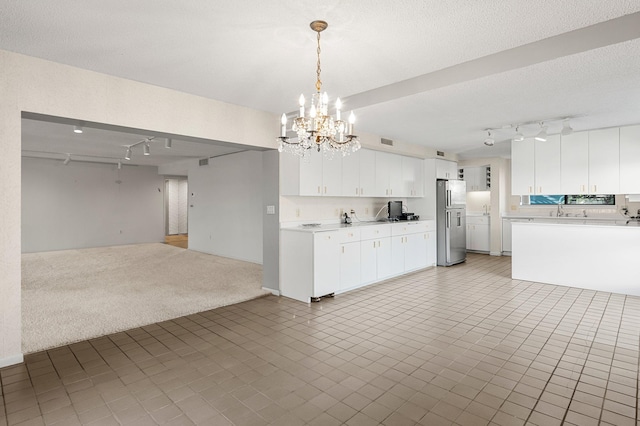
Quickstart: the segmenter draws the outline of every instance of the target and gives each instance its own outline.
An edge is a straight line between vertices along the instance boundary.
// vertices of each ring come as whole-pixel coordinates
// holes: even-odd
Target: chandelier
[[[350,113],[348,123],[341,119],[342,107],[341,100],[337,98],[335,104],[335,118],[329,114],[329,99],[326,92],[321,93],[322,83],[321,79],[320,46],[320,33],[326,29],[328,25],[325,21],[316,20],[310,23],[311,29],[317,33],[317,71],[316,92],[312,95],[310,108],[305,112],[306,99],[302,93],[299,99],[299,115],[293,119],[291,130],[297,133],[297,138],[291,139],[286,136],[287,126],[287,119],[286,114],[282,114],[281,121],[281,135],[278,139],[278,151],[290,153],[304,157],[311,148],[316,148],[318,152],[322,151],[324,155],[330,157],[338,153],[345,156],[360,149],[361,145],[353,130],[355,119],[354,111]]]

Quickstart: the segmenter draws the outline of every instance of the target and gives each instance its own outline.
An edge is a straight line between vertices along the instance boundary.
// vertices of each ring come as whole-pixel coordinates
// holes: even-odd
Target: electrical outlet
[[[353,215],[355,214],[355,210],[353,209],[354,208],[350,209],[350,214]]]

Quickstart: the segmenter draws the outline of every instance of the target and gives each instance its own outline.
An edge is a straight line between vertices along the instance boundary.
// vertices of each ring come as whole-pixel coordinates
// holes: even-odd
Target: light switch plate
[[[275,213],[275,206],[273,205],[268,205],[267,208],[267,214],[274,215]]]

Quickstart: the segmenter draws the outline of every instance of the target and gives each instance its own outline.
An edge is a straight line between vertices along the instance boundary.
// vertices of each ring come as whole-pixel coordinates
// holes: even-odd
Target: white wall
[[[61,160],[23,158],[22,166],[22,253],[164,241],[163,210],[163,178],[157,174],[157,167],[142,167],[124,166],[119,171],[116,165],[71,161],[67,166]]]
[[[262,264],[263,203],[262,199],[263,177],[262,152],[248,151],[209,159],[209,164],[205,166],[194,165],[189,171],[189,218],[189,249],[226,257]]]
[[[21,117],[23,111],[167,133],[276,149],[275,135],[279,134],[279,123],[277,115],[137,82],[0,50],[0,150],[3,160],[0,170],[0,272],[0,367],[21,362]]]

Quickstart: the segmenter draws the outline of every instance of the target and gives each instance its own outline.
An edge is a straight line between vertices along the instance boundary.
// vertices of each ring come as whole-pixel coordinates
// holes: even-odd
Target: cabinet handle
[[[360,195],[363,195],[363,188],[360,188]]]
[[[533,187],[529,186],[529,191],[530,195],[532,192],[532,188]]]
[[[593,191],[594,193],[597,192],[597,185],[593,185]]]
[[[584,189],[584,185],[581,185],[581,187],[580,191],[582,192],[586,191]]]
[[[376,243],[377,242],[373,241],[373,246],[374,250],[376,247]]]
[[[324,190],[324,194],[328,193],[327,192],[327,188],[325,185]]]
[[[390,195],[393,195],[393,191],[394,190],[390,189]]]
[[[344,255],[344,245],[342,248],[342,252]]]
[[[356,195],[359,195],[359,192],[357,187],[355,190]]]
[[[319,186],[318,185],[317,190],[318,194],[321,194],[321,187]]]
[[[542,194],[542,188],[540,185],[538,193],[541,194]]]

